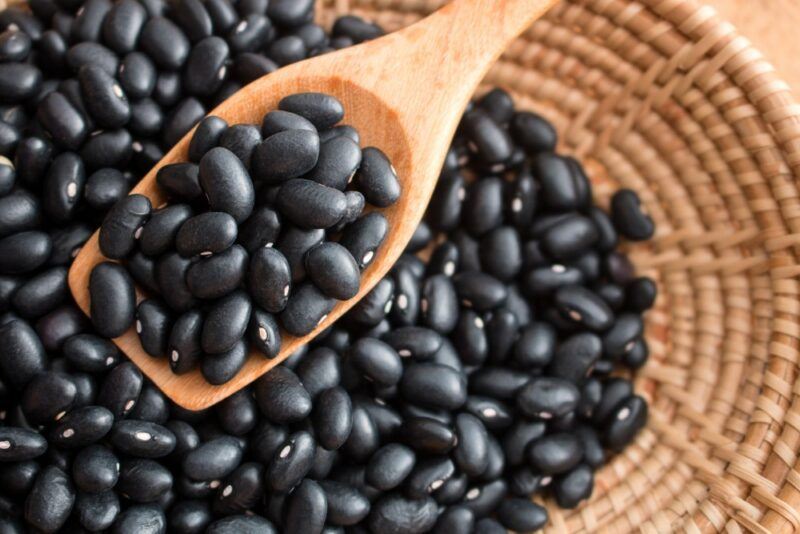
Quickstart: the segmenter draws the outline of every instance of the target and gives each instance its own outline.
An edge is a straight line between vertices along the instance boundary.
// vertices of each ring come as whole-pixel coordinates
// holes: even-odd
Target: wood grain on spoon
[[[558,0],[456,0],[418,23],[374,41],[285,67],[248,85],[211,112],[231,124],[244,123],[258,124],[265,113],[276,108],[282,96],[311,91],[328,93],[343,101],[346,122],[359,130],[363,146],[375,146],[383,150],[393,162],[402,186],[400,201],[383,212],[389,222],[389,234],[368,268],[364,271],[358,296],[340,303],[312,333],[299,338],[284,334],[280,356],[269,361],[259,352],[252,352],[242,370],[228,383],[218,386],[209,385],[198,370],[182,375],[173,374],[166,358],[153,358],[144,352],[134,327],[113,341],[172,400],[186,409],[199,410],[215,404],[255,380],[328,327],[357,302],[389,271],[407,244],[422,217],[435,186],[445,156],[463,110],[483,76],[508,43]],[[105,260],[98,247],[98,233],[94,234],[83,248],[70,269],[69,284],[79,306],[89,314],[88,280],[94,266]],[[155,207],[167,201],[155,182],[156,172],[161,166],[186,160],[191,131],[153,168],[131,192],[148,196]]]

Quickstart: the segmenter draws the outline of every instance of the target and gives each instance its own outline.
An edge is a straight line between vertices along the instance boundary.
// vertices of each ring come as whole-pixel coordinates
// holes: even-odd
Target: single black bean
[[[127,508],[119,514],[112,528],[113,534],[124,534],[135,532],[142,534],[166,534],[167,522],[164,513],[160,506],[155,504],[144,504],[142,505],[134,505]]]
[[[473,271],[459,273],[453,277],[455,288],[462,305],[480,312],[483,311],[488,311],[504,303],[508,295],[507,290],[503,283],[491,276],[480,272]]]
[[[98,395],[97,403],[107,408],[114,414],[115,418],[119,418],[127,414],[134,408],[142,388],[143,376],[136,366],[130,362],[123,362],[111,370],[104,380]]]
[[[176,439],[174,434],[164,426],[147,421],[129,420],[123,420],[116,423],[110,433],[110,441],[115,448],[127,455],[143,458],[160,458],[166,456],[172,452],[176,445]]]
[[[305,266],[305,254],[313,247],[322,242],[325,237],[325,231],[322,229],[304,230],[288,224],[281,234],[275,247],[285,256],[289,263],[292,276],[292,282],[297,283],[304,279],[306,275]]]
[[[456,347],[463,362],[468,365],[481,365],[486,359],[488,355],[488,344],[485,327],[485,323],[482,317],[471,310],[464,310],[459,317],[456,327],[453,334],[453,342]]]
[[[291,179],[280,188],[277,199],[277,206],[282,214],[291,222],[301,228],[307,229],[332,227],[341,220],[345,213],[347,207],[346,198],[342,192],[310,180],[302,179]]]
[[[348,37],[356,44],[382,36],[385,32],[377,24],[371,23],[357,16],[346,15],[338,18],[334,24],[332,31],[333,37],[340,37],[344,36]]]
[[[277,38],[268,45],[266,52],[269,58],[275,62],[278,66],[283,66],[300,61],[306,58],[308,54],[304,41],[300,37],[293,35],[289,35]]]
[[[582,215],[569,215],[545,231],[542,237],[542,244],[545,250],[553,259],[560,260],[575,259],[585,252],[598,241],[598,231],[591,219]]]
[[[172,248],[179,230],[182,226],[192,215],[192,209],[186,204],[176,204],[154,211],[142,230],[139,240],[139,248],[145,255],[156,256],[166,253]]]
[[[548,514],[546,509],[528,499],[514,498],[510,498],[502,501],[497,510],[497,516],[503,526],[513,531],[527,532],[541,529],[547,522],[548,518]]]
[[[380,150],[374,147],[368,147],[363,150],[362,162],[355,175],[355,185],[364,195],[367,202],[378,207],[389,207],[397,201],[401,192],[401,187],[394,168],[386,155]]]
[[[278,213],[268,207],[261,207],[255,209],[252,215],[240,226],[239,230],[238,241],[248,252],[252,254],[262,247],[270,247],[274,246],[278,239],[281,228],[281,222]]]
[[[388,222],[384,216],[377,212],[372,212],[361,217],[345,229],[340,239],[339,243],[350,251],[362,270],[373,260],[377,250],[385,238],[388,231]]]
[[[17,30],[13,30],[9,28],[4,31],[0,36],[0,62],[22,62],[27,58],[32,46],[32,41],[29,35],[23,31]]]
[[[633,313],[623,313],[618,316],[613,326],[603,335],[603,350],[605,355],[612,359],[618,359],[633,349],[638,339],[643,334],[643,324],[640,316]]]
[[[323,391],[338,386],[341,380],[341,359],[337,352],[327,347],[318,347],[306,353],[294,370],[311,398],[315,398]]]
[[[308,179],[329,187],[343,191],[356,174],[356,170],[363,173],[367,162],[366,158],[362,163],[362,152],[357,143],[344,136],[336,136],[321,144],[318,161],[313,170],[307,175]],[[309,129],[314,127],[310,123],[304,124],[305,119],[289,112],[275,111],[274,114],[281,114],[267,122],[267,116],[261,129],[274,129],[278,127],[289,126],[293,128]],[[364,153],[371,150],[367,148]],[[359,184],[359,189],[364,189]]]
[[[503,221],[503,203],[504,181],[499,178],[492,177],[479,180],[472,183],[468,187],[462,211],[462,225],[474,236],[481,236],[500,226]]]
[[[564,211],[582,208],[586,199],[583,190],[589,187],[581,183],[582,177],[576,176],[568,159],[549,152],[539,152],[532,160],[532,173],[540,179],[543,204],[551,210]]]
[[[382,497],[373,505],[368,518],[368,525],[371,532],[404,532],[410,534],[418,534],[429,531],[435,524],[438,517],[436,501],[429,497],[421,499],[408,499],[398,493],[389,493]]]
[[[216,405],[215,410],[218,419],[222,428],[226,433],[238,436],[249,433],[256,425],[258,418],[256,403],[251,393],[246,390],[240,390]]]
[[[108,340],[91,334],[80,334],[67,339],[62,348],[65,358],[78,370],[85,372],[96,373],[105,371],[119,362],[120,355],[114,344]]]
[[[649,357],[649,346],[644,338],[640,338],[634,342],[631,348],[623,356],[622,360],[623,364],[630,368],[635,370],[639,369],[645,365]]]
[[[15,156],[14,163],[18,181],[23,184],[30,186],[39,186],[44,175],[53,157],[53,147],[47,140],[37,137],[28,137],[21,140],[18,144]]]
[[[139,44],[143,51],[147,53],[158,66],[167,70],[176,70],[182,67],[190,52],[190,44],[186,36],[180,28],[167,18],[161,17],[152,17],[144,25],[141,32]]]
[[[573,434],[565,433],[553,433],[545,436],[535,441],[527,449],[527,459],[530,465],[546,475],[565,473],[580,463],[583,456],[582,442]]]
[[[209,96],[216,92],[226,78],[228,70],[229,46],[222,38],[214,36],[207,36],[194,45],[188,56],[183,74],[183,87],[190,94],[201,96]],[[183,0],[178,6],[185,5],[191,2],[202,8],[202,4],[197,0]]]
[[[5,462],[20,462],[39,457],[46,451],[48,444],[46,439],[36,431],[18,427],[8,426],[0,427],[0,461]]]
[[[165,355],[167,350],[167,344],[172,325],[172,319],[170,311],[160,300],[154,299],[146,299],[139,303],[136,312],[136,321],[135,326],[143,349],[151,356],[158,357]]]
[[[213,25],[211,17],[201,1],[197,0],[181,0],[176,3],[174,12],[175,18],[190,39],[195,42],[211,35],[213,30]]]
[[[517,407],[528,417],[546,420],[563,417],[577,408],[580,399],[580,392],[576,386],[566,380],[544,376],[532,378],[517,394]]]
[[[416,456],[410,448],[398,443],[390,443],[377,450],[371,457],[365,471],[365,481],[379,490],[387,491],[399,486],[411,473],[416,463]]]
[[[257,126],[240,124],[229,127],[221,134],[218,145],[232,151],[249,169],[251,160],[252,153],[255,148],[262,140],[260,132]]]
[[[156,176],[156,180],[160,187],[166,191],[169,196],[183,200],[193,200],[201,196],[203,192],[199,182],[199,166],[193,163],[176,163],[163,166],[159,169]]]
[[[592,468],[589,465],[581,464],[570,472],[555,479],[552,487],[552,491],[560,507],[569,509],[574,508],[582,501],[590,497],[594,486],[594,480]]]
[[[514,102],[511,96],[504,90],[496,87],[484,95],[476,104],[496,122],[503,125],[508,124],[514,115]]]
[[[397,352],[389,345],[382,341],[372,338],[362,338],[352,345],[348,353],[348,362],[356,368],[365,378],[379,386],[387,387],[396,385],[400,380],[403,370],[402,362]]]
[[[430,277],[423,283],[420,307],[424,323],[429,327],[442,334],[447,334],[453,331],[456,327],[459,317],[458,297],[454,286],[450,278],[442,273]]]
[[[211,522],[213,517],[211,513],[210,506],[204,500],[183,500],[175,504],[169,511],[168,526],[174,531],[183,534],[198,534],[205,531],[205,529]]]
[[[513,143],[508,133],[493,119],[491,115],[480,109],[475,109],[464,114],[463,123],[470,150],[478,155],[480,160],[490,166],[493,172],[503,170],[503,163],[511,157],[513,148]]]
[[[72,478],[75,484],[79,489],[88,493],[98,493],[107,491],[114,487],[118,481],[120,466],[117,458],[110,449],[102,445],[92,445],[78,452],[72,463]]]
[[[456,467],[452,460],[446,456],[423,459],[416,463],[406,482],[406,492],[409,497],[416,499],[424,498],[431,494],[443,486],[455,473]]]
[[[75,490],[68,475],[56,466],[51,465],[44,468],[39,474],[26,500],[24,515],[26,522],[32,526],[44,532],[54,532],[60,529],[70,515],[75,499]]]
[[[75,385],[67,374],[51,371],[37,374],[26,386],[20,400],[20,406],[26,418],[31,424],[38,425],[54,422],[62,417],[73,405],[77,392]]]
[[[400,386],[403,396],[410,401],[435,408],[441,408],[451,410],[456,409],[463,405],[466,400],[466,377],[449,367],[432,363],[415,363],[406,367]]]
[[[182,462],[183,472],[195,481],[209,481],[221,479],[231,473],[240,463],[243,452],[239,442],[236,438],[229,436],[220,436],[204,443],[186,454]]]
[[[632,395],[617,403],[606,419],[607,426],[604,430],[602,435],[605,446],[615,452],[619,452],[632,441],[638,432],[646,425],[648,416],[648,409],[646,401],[638,395]]]
[[[326,296],[312,284],[307,282],[300,285],[290,297],[280,316],[281,325],[291,334],[297,336],[302,336],[309,333],[326,319],[335,304],[335,300]]]
[[[199,123],[192,137],[188,150],[188,154],[189,160],[196,163],[200,161],[204,154],[218,145],[221,137],[228,127],[227,123],[224,119],[214,116],[208,116]]]
[[[126,196],[130,188],[130,185],[121,172],[112,168],[106,168],[97,170],[89,176],[83,191],[84,197],[87,202],[93,208],[100,212],[105,212],[113,206],[122,198]]]
[[[344,113],[343,105],[334,97],[321,93],[301,93],[284,97],[279,104],[279,109],[295,113],[309,120],[319,130],[324,130],[332,127],[342,120]],[[282,1],[275,4],[288,6],[290,2]],[[273,17],[274,9],[270,9],[270,16]],[[299,2],[301,3],[310,4],[310,2]]]
[[[167,349],[172,370],[177,374],[182,374],[194,368],[202,354],[202,350],[200,341],[203,323],[202,313],[198,310],[190,310],[178,317],[173,324],[168,341]]]
[[[645,277],[639,277],[629,282],[625,288],[626,302],[626,307],[634,312],[643,312],[652,307],[655,302],[657,294],[657,288],[655,283],[652,279]]]
[[[37,118],[56,144],[70,150],[78,149],[89,133],[89,128],[80,113],[63,94],[57,91],[53,91],[46,96],[38,107]]]
[[[188,258],[198,255],[203,256],[210,256],[224,251],[233,245],[237,237],[237,229],[236,220],[228,213],[217,211],[209,211],[187,219],[180,227],[175,237],[175,243],[176,249],[181,256]]]
[[[204,116],[206,111],[202,103],[197,98],[189,97],[180,101],[166,118],[163,128],[162,137],[164,146],[173,146],[191,130]]]
[[[181,79],[180,72],[164,71],[159,73],[152,96],[156,103],[164,107],[170,107],[176,104],[180,99],[182,94]]]
[[[420,312],[421,290],[418,278],[413,271],[412,265],[408,263],[398,263],[391,273],[394,280],[394,303],[389,313],[390,318],[399,326],[410,326],[416,323]]]
[[[549,121],[537,114],[525,111],[515,113],[511,123],[511,132],[515,142],[522,146],[528,154],[536,154],[542,152],[554,152],[557,142],[557,133]]]
[[[305,129],[294,129],[277,132],[267,137],[253,151],[251,162],[255,180],[275,185],[306,174],[316,166],[320,155],[320,141],[317,132]]]
[[[32,271],[43,265],[48,259],[52,250],[52,241],[47,233],[36,231],[24,231],[0,239],[0,274],[20,274]]]
[[[277,133],[292,130],[306,130],[312,132],[317,132],[316,127],[309,121],[305,118],[297,114],[286,111],[278,110],[273,110],[266,114],[263,119],[261,127],[261,133],[265,139]],[[334,185],[320,181],[320,182],[331,187],[336,187]]]
[[[470,534],[474,532],[475,522],[475,517],[471,510],[461,506],[451,506],[444,509],[444,511],[440,514],[432,531],[435,534]]]
[[[212,210],[225,212],[231,215],[240,224],[249,217],[253,210],[255,195],[252,182],[244,165],[233,152],[221,147],[216,147],[209,151],[200,161],[199,177],[201,186],[207,197]]]
[[[633,191],[629,189],[621,189],[615,193],[611,200],[611,216],[615,229],[623,236],[628,239],[635,241],[641,241],[649,239],[653,236],[655,230],[655,226],[651,217],[643,210],[639,196]]]
[[[36,66],[25,63],[0,63],[0,100],[6,103],[20,103],[34,96],[38,91],[42,83],[42,73]]]
[[[295,490],[291,495],[287,508],[284,528],[287,534],[320,534],[323,530],[328,510],[327,497],[325,492],[318,483],[310,479],[305,479]]]
[[[126,266],[132,278],[138,285],[151,292],[159,292],[159,287],[156,275],[156,262],[152,259],[145,256],[137,250],[126,262]]]
[[[326,496],[328,508],[327,522],[334,525],[341,526],[349,526],[358,524],[369,514],[370,508],[370,501],[354,487],[348,484],[327,479],[319,482]]]
[[[126,95],[119,83],[113,77],[115,73],[108,73],[100,67],[89,64],[81,67],[77,75],[79,80],[84,102],[92,118],[98,125],[108,128],[118,128],[124,126],[130,118],[130,106]]]
[[[103,262],[95,267],[90,275],[89,290],[91,299],[90,306],[90,316],[95,327],[100,334],[111,338],[120,336],[133,324],[135,312],[135,296],[133,282],[126,270],[118,264],[107,262]]]
[[[134,194],[126,197],[116,204],[108,213],[100,229],[99,240],[99,246],[104,255],[112,259],[122,259],[133,251],[141,228],[147,222],[152,209],[149,199],[143,195]]]
[[[250,462],[241,465],[220,485],[212,505],[212,510],[216,513],[224,515],[240,513],[250,509],[264,496],[264,484],[261,464]]]
[[[127,164],[135,153],[133,140],[127,129],[121,128],[113,130],[96,131],[92,133],[80,151],[80,155],[89,171],[104,167],[121,166]]]
[[[201,345],[205,353],[220,354],[231,350],[234,346],[245,334],[252,310],[252,305],[249,297],[243,290],[238,290],[215,302],[209,309],[204,319],[201,337]]]
[[[441,177],[436,187],[426,214],[426,218],[430,226],[439,231],[449,231],[455,229],[460,222],[463,203],[466,197],[465,180],[460,173]]]
[[[123,459],[118,480],[115,490],[133,502],[146,503],[157,501],[162,496],[171,488],[173,480],[172,474],[167,468],[155,461],[148,459]]]
[[[256,52],[262,50],[265,44],[275,37],[275,29],[272,24],[271,20],[260,13],[251,13],[243,16],[241,21],[236,26],[231,29],[227,37],[227,41],[232,51],[236,53]]]
[[[32,230],[40,225],[42,217],[42,211],[38,199],[23,189],[19,189],[0,199],[0,237],[4,237],[19,232],[27,230]]]
[[[308,416],[312,408],[311,398],[296,375],[289,369],[283,366],[278,366],[255,382],[255,392],[256,400],[262,413],[271,421],[278,423],[288,423],[298,421]]]
[[[135,47],[142,29],[147,18],[147,13],[140,3],[134,0],[124,0],[114,4],[106,16],[102,26],[103,39],[106,44],[115,51],[119,53],[131,52]]]
[[[513,399],[517,393],[531,378],[527,373],[504,367],[497,367],[485,366],[473,372],[470,376],[469,383],[470,391],[475,393],[489,396],[498,399]]]
[[[505,496],[507,492],[507,485],[504,480],[499,479],[494,481],[470,488],[466,493],[462,505],[468,508],[478,517],[482,518],[489,515],[494,511]]]
[[[228,294],[238,287],[244,278],[248,263],[248,256],[244,248],[238,245],[234,245],[225,251],[194,263],[187,272],[186,283],[193,295],[202,299],[213,299],[222,297]]]
[[[304,431],[299,431],[289,436],[287,440],[282,445],[265,470],[265,479],[273,491],[285,492],[290,490],[300,483],[311,468],[313,463],[315,443],[312,435]]]
[[[113,524],[121,509],[118,497],[113,491],[108,491],[94,494],[88,493],[78,493],[75,505],[75,513],[81,525],[88,530],[93,532],[107,529]]]
[[[569,320],[582,325],[593,331],[605,331],[613,325],[614,314],[602,299],[594,292],[582,286],[567,286],[559,289],[555,295],[555,304],[561,314]]]
[[[154,64],[146,54],[139,52],[131,52],[124,57],[120,64],[117,76],[121,88],[128,97],[136,100],[148,97],[152,94],[155,88],[157,79],[157,72]],[[131,113],[131,118],[134,119],[134,113]]]
[[[53,267],[29,279],[17,288],[13,295],[11,301],[18,313],[24,317],[29,318],[38,317],[52,310],[64,301],[68,294],[67,277],[67,271],[65,267]]]
[[[307,252],[305,261],[306,265],[306,270],[312,282],[327,296],[341,300],[345,300],[354,297],[358,292],[360,281],[360,271],[355,261],[349,251],[338,243],[328,242],[316,246]]]
[[[346,390],[340,387],[334,387],[321,392],[317,398],[317,403],[312,415],[315,435],[321,446],[328,450],[337,450],[346,442],[350,434],[353,424],[352,414],[353,410],[351,399]]]
[[[352,418],[352,429],[350,434],[342,449],[345,454],[357,462],[362,463],[366,463],[367,459],[377,450],[380,444],[380,438],[377,427],[367,411],[362,406],[358,405],[353,409]]]
[[[587,332],[582,332],[565,339],[558,347],[549,367],[549,373],[553,376],[563,378],[576,383],[583,381],[602,354],[602,341],[597,335]]]
[[[383,336],[383,340],[395,349],[401,357],[406,358],[410,357],[416,360],[423,360],[431,358],[442,346],[443,342],[443,336],[432,330],[427,328],[411,326],[394,329]]]

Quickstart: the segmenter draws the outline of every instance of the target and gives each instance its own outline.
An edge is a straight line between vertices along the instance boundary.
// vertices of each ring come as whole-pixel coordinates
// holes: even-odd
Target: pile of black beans
[[[170,164],[160,169],[155,179],[171,203],[154,211],[148,198],[134,193],[122,199],[111,209],[100,227],[99,247],[106,257],[126,263],[103,262],[97,265],[90,276],[91,318],[96,330],[105,337],[116,338],[134,325],[144,350],[154,357],[168,355],[172,371],[183,374],[199,365],[206,380],[216,385],[227,382],[243,367],[251,346],[270,359],[279,354],[282,338],[279,326],[296,337],[308,334],[329,314],[337,300],[351,299],[359,292],[361,271],[372,261],[388,230],[388,220],[378,210],[362,216],[366,204],[379,208],[390,207],[400,196],[400,186],[391,162],[378,147],[360,148],[358,132],[348,125],[337,125],[344,117],[343,105],[334,97],[316,92],[283,97],[277,109],[266,114],[260,127],[242,124],[229,127],[220,117],[210,116],[202,120],[189,145],[190,162]],[[151,295],[136,306],[134,280]]]
[[[0,11],[0,532],[227,533],[417,533],[533,531],[547,521],[546,511],[529,497],[547,493],[568,508],[591,495],[594,471],[629,442],[646,421],[647,405],[632,391],[631,375],[647,358],[641,315],[656,300],[655,284],[636,275],[624,255],[615,252],[618,236],[637,241],[651,236],[654,227],[631,190],[613,197],[609,216],[592,205],[588,181],[576,161],[555,155],[556,133],[540,116],[515,111],[506,93],[494,90],[467,112],[446,163],[436,196],[408,251],[385,279],[337,325],[248,388],[204,412],[188,412],[170,402],[91,324],[70,299],[65,274],[77,250],[142,174],[212,106],[247,81],[284,64],[380,35],[380,29],[355,17],[339,18],[330,36],[313,23],[313,0],[262,0],[30,0],[30,11],[12,8]]]

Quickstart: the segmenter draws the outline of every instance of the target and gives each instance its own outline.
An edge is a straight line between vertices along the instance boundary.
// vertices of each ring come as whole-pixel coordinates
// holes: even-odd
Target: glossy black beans
[[[307,177],[311,180],[326,186],[343,191],[353,178],[357,170],[363,172],[367,163],[366,159],[362,160],[362,152],[357,143],[344,136],[336,136],[321,144],[318,160],[314,168]],[[313,125],[304,123],[305,119],[297,115],[286,112],[276,111],[279,115],[268,122],[266,116],[262,128],[263,132],[267,127],[271,130],[285,125],[278,121],[284,122],[293,129],[312,129]],[[365,149],[364,154],[366,154],[369,149]],[[359,184],[359,189],[363,188]]]
[[[394,168],[386,155],[380,150],[374,147],[366,147],[363,151],[361,164],[354,178],[356,187],[363,193],[367,202],[378,207],[389,207],[397,201],[401,193],[401,188]]]
[[[2,427],[0,430],[0,459],[4,462],[19,462],[36,458],[43,454],[47,448],[47,443],[46,439],[35,431],[23,428],[15,427]]]
[[[307,119],[319,130],[323,130],[332,127],[344,118],[344,110],[341,103],[333,97],[320,93],[303,93],[284,97],[279,104],[279,109],[285,111],[295,113]],[[277,4],[289,5],[289,2],[284,1]],[[310,5],[310,2],[300,2],[300,4],[305,3]]]
[[[166,353],[168,337],[172,326],[172,318],[170,310],[160,301],[155,299],[147,299],[139,303],[136,312],[135,328],[139,337],[143,349],[152,356],[157,357],[163,356]]]
[[[177,70],[183,65],[189,55],[190,45],[186,35],[172,22],[168,19],[163,17],[153,17],[144,24],[139,41],[143,50],[160,67],[167,70]]]
[[[113,369],[106,377],[98,394],[97,403],[107,408],[118,418],[128,414],[135,406],[142,388],[143,380],[142,374],[135,365],[130,362],[125,362],[113,368]]]
[[[206,353],[219,354],[229,351],[243,337],[250,319],[252,308],[251,300],[246,293],[240,290],[233,293],[215,302],[206,315],[204,319],[201,337],[201,346]]]
[[[345,300],[353,297],[357,294],[360,283],[360,272],[355,260],[346,248],[336,243],[329,242],[318,245],[311,249],[306,255],[306,270],[311,281],[327,296],[341,300]]]
[[[78,494],[75,504],[75,512],[81,525],[88,530],[93,531],[100,531],[109,528],[113,523],[120,511],[120,504],[117,496],[114,492],[109,491],[95,494],[81,493]]]
[[[592,468],[585,464],[581,464],[566,474],[555,478],[553,484],[553,493],[559,506],[563,508],[574,508],[582,501],[591,496],[594,483],[594,478]]]
[[[130,107],[127,96],[117,81],[113,78],[113,74],[109,74],[101,68],[91,65],[85,65],[77,72],[85,105],[93,120],[100,126],[107,128],[116,128],[124,126],[130,118]]]
[[[523,532],[538,530],[544,526],[547,520],[547,512],[543,507],[527,499],[513,498],[502,501],[497,511],[497,516],[503,526],[511,530]]]
[[[201,196],[204,193],[200,186],[199,177],[199,168],[196,164],[190,163],[176,163],[163,166],[157,171],[156,180],[160,187],[166,191],[170,196],[185,200],[192,200]]]
[[[314,448],[314,438],[307,432],[301,431],[289,436],[287,440],[280,447],[265,471],[265,479],[272,490],[282,492],[288,491],[295,487],[305,476],[311,468],[313,462]]]
[[[0,239],[0,274],[22,274],[30,272],[43,265],[49,259],[52,249],[52,241],[48,234],[37,231],[24,231]]]
[[[93,324],[99,333],[107,337],[116,337],[121,335],[133,324],[135,311],[135,298],[133,282],[126,270],[118,264],[105,262],[96,266],[92,271],[89,282],[90,304],[90,315]]]
[[[311,413],[312,406],[311,397],[295,374],[287,368],[277,367],[256,381],[255,386],[256,399],[262,413],[271,421],[278,423],[287,423],[301,420]]]
[[[79,148],[89,132],[88,126],[79,112],[62,93],[54,91],[44,98],[38,109],[37,116],[42,125],[56,143],[65,148],[74,150]]]
[[[236,220],[228,213],[216,211],[209,211],[187,219],[180,227],[175,236],[175,243],[176,249],[183,257],[188,258],[199,255],[205,257],[227,250],[235,242],[237,235]]]
[[[384,216],[377,212],[372,212],[361,217],[345,229],[339,242],[343,246],[348,249],[362,270],[373,260],[388,231],[388,222]]]
[[[228,68],[226,64],[229,54],[229,48],[225,40],[215,36],[209,36],[194,45],[187,59],[184,72],[184,88],[192,95],[207,96],[216,92],[226,77]],[[183,5],[192,0],[184,0]],[[202,9],[202,4],[197,3]]]
[[[400,384],[401,391],[404,397],[411,402],[423,404],[435,408],[441,408],[451,410],[458,408],[463,405],[466,400],[466,380],[464,376],[449,367],[431,363],[420,363],[407,366]]]
[[[221,147],[216,147],[205,154],[199,164],[199,177],[201,186],[207,197],[212,210],[228,213],[239,223],[243,222],[252,213],[254,204],[254,193],[252,181],[244,165],[233,152]]]
[[[220,137],[219,142],[219,146],[226,148],[231,151],[249,168],[253,150],[261,142],[262,138],[258,128],[252,125],[234,125],[227,128]]]
[[[75,489],[67,474],[56,466],[48,466],[40,472],[25,502],[25,520],[31,525],[45,532],[55,532],[66,522],[75,500]]]
[[[320,151],[320,141],[317,132],[304,129],[293,129],[291,130],[283,130],[266,137],[263,142],[254,149],[251,162],[255,180],[275,185],[303,175],[312,170],[318,162]]]
[[[304,258],[306,253],[313,247],[323,241],[325,237],[325,233],[323,229],[303,230],[293,226],[287,225],[276,244],[276,248],[284,255],[289,263],[292,275],[292,282],[298,282],[304,279],[306,275]]]
[[[564,433],[557,433],[547,435],[533,442],[527,451],[527,458],[530,465],[546,475],[559,474],[570,470],[580,462],[583,456],[582,444],[579,439],[572,434]]]
[[[200,481],[211,481],[223,478],[232,472],[240,463],[242,456],[242,452],[238,440],[229,436],[222,436],[206,442],[186,454],[182,462],[182,467],[185,474],[195,480]]]
[[[517,407],[528,417],[545,420],[562,417],[575,410],[580,399],[580,393],[577,387],[565,380],[547,377],[534,377],[517,393]]]
[[[344,216],[347,206],[345,195],[340,191],[313,181],[304,179],[291,179],[281,187],[276,200],[280,212],[288,221],[301,228],[307,229],[332,227]]]
[[[187,271],[186,282],[189,289],[195,297],[203,299],[214,299],[222,297],[228,294],[238,287],[243,280],[247,270],[248,256],[244,248],[238,245],[234,245],[225,251],[200,260],[192,265]]]
[[[176,312],[182,312],[187,311],[191,308],[195,301],[193,296],[186,283],[186,274],[192,263],[191,260],[182,257],[177,253],[170,253],[156,260],[155,269],[155,275],[158,286],[162,292],[162,296],[166,303]]]
[[[310,332],[326,319],[335,304],[335,300],[325,295],[314,285],[310,283],[303,283],[293,292],[280,316],[281,325],[292,335],[301,336]]]
[[[611,215],[615,229],[622,235],[628,239],[635,241],[640,241],[652,238],[655,228],[652,218],[643,211],[639,197],[634,191],[627,189],[622,189],[614,194],[611,201]]]

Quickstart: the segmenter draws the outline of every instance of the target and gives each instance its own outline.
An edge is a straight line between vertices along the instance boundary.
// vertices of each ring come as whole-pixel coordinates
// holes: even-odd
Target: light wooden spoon
[[[389,271],[406,246],[423,215],[436,184],[443,161],[462,114],[480,81],[507,45],[558,0],[455,0],[420,22],[376,40],[285,67],[246,86],[210,113],[232,124],[244,123],[259,124],[264,114],[276,108],[280,98],[295,93],[313,91],[335,95],[344,105],[346,122],[359,130],[363,146],[375,146],[383,150],[395,165],[403,190],[398,203],[383,211],[390,223],[390,232],[374,260],[364,272],[358,296],[338,304],[313,332],[299,339],[284,333],[280,355],[271,360],[254,351],[241,371],[229,382],[218,387],[208,384],[198,370],[182,375],[173,374],[166,358],[154,358],[145,353],[133,327],[113,342],[172,400],[186,409],[199,410],[217,403],[257,379],[333,323],[364,296]],[[94,266],[105,260],[98,247],[98,232],[81,249],[69,272],[69,285],[79,306],[89,314],[88,280]],[[154,180],[160,166],[186,160],[191,131],[131,191],[149,197],[154,207],[167,201]]]

